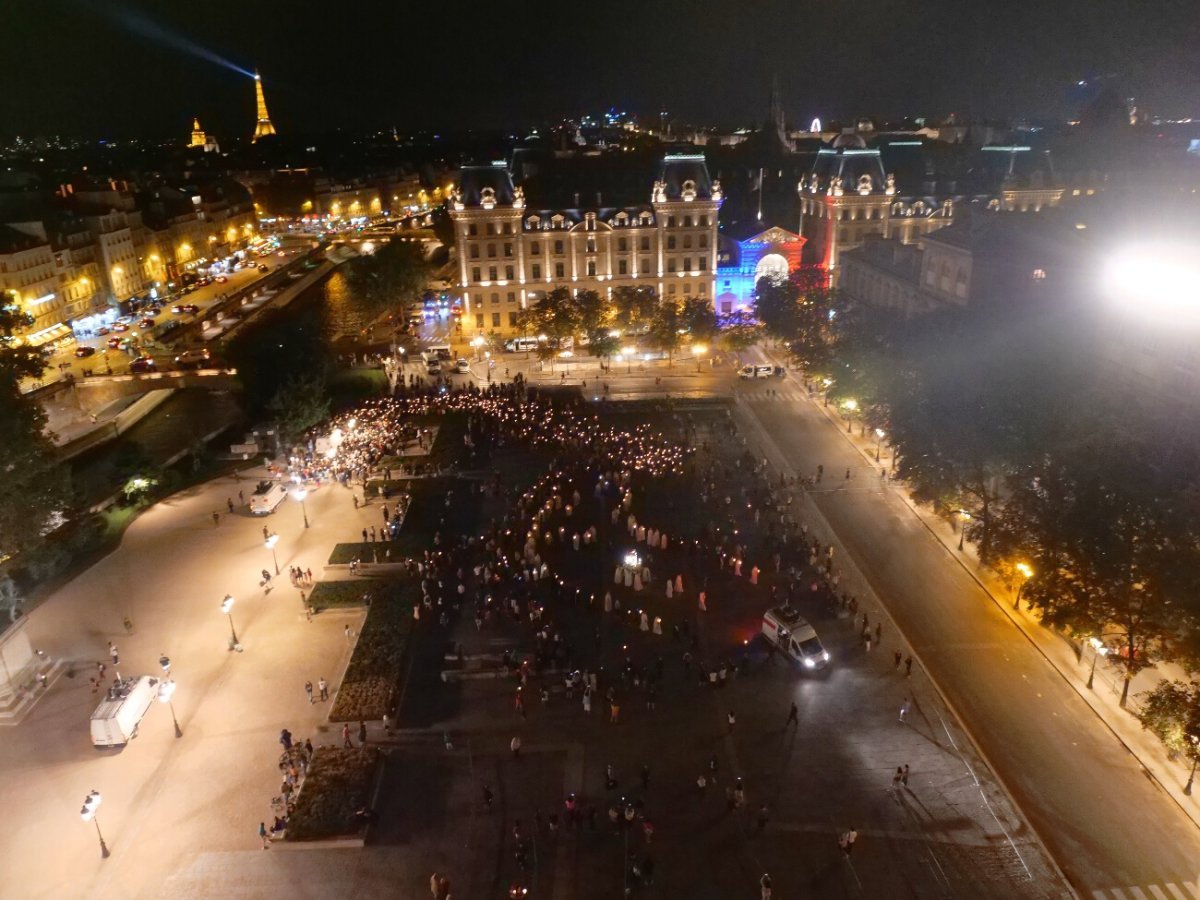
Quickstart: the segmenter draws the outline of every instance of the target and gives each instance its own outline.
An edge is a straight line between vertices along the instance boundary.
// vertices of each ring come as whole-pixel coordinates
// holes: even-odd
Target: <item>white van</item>
[[[504,344],[505,350],[509,352],[524,352],[533,351],[537,349],[539,345],[537,338],[531,337],[521,337],[511,339]]]
[[[789,657],[802,665],[807,669],[820,669],[830,662],[830,654],[823,647],[813,627],[800,615],[798,611],[787,606],[767,610],[764,615],[762,626],[762,632],[765,638]]]
[[[136,736],[139,723],[156,697],[159,679],[151,676],[133,676],[120,680],[109,689],[105,698],[92,714],[90,722],[91,735],[94,746],[98,748],[123,746]]]
[[[271,514],[287,496],[287,488],[282,482],[265,480],[258,483],[254,493],[249,500],[249,509],[252,515],[260,516]]]

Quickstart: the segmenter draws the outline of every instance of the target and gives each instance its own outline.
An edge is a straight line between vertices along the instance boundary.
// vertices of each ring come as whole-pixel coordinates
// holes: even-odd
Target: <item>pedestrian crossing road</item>
[[[1196,881],[1182,881],[1178,883],[1173,882],[1160,885],[1132,886],[1091,891],[1093,900],[1200,900],[1200,875]]]

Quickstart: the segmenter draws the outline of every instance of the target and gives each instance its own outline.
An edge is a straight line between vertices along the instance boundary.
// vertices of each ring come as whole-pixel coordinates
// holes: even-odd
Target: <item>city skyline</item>
[[[195,115],[221,140],[250,139],[254,121],[253,70],[262,71],[276,123],[285,134],[378,128],[422,129],[515,128],[617,105],[649,119],[664,109],[682,121],[755,126],[764,114],[772,80],[777,77],[790,124],[867,115],[896,119],[906,116],[1051,119],[1071,117],[1098,80],[1156,114],[1180,116],[1193,113],[1200,80],[1185,60],[1189,42],[1183,3],[1063,0],[1053,18],[1017,8],[998,20],[987,12],[931,0],[918,15],[882,0],[795,12],[787,3],[765,0],[753,15],[735,15],[725,3],[669,1],[594,20],[569,7],[533,3],[515,18],[494,9],[474,9],[465,24],[438,10],[372,6],[346,13],[337,29],[321,18],[296,16],[294,7],[267,4],[248,13],[226,0],[218,0],[199,14],[123,2],[119,5],[57,1],[37,7],[11,7],[0,13],[0,27],[13,38],[0,68],[12,89],[0,97],[0,122],[5,134],[157,139],[184,132]],[[86,59],[91,48],[104,47],[104,64],[92,78],[79,79],[77,66],[44,65],[48,46],[59,59]]]

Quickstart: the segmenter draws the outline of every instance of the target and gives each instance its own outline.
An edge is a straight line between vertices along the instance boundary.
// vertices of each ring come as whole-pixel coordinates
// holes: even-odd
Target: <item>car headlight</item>
[[[823,654],[824,661],[827,662],[829,661],[831,657],[828,651],[824,651]]]
[[[815,668],[815,662],[810,658],[805,658],[803,661],[805,667],[810,668]]]

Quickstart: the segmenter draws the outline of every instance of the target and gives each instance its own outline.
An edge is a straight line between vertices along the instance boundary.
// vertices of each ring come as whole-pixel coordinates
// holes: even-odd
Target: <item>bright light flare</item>
[[[1103,270],[1107,292],[1120,303],[1137,311],[1178,316],[1181,312],[1200,317],[1200,266],[1195,261],[1194,255],[1180,247],[1141,246],[1129,248],[1114,255]]]

